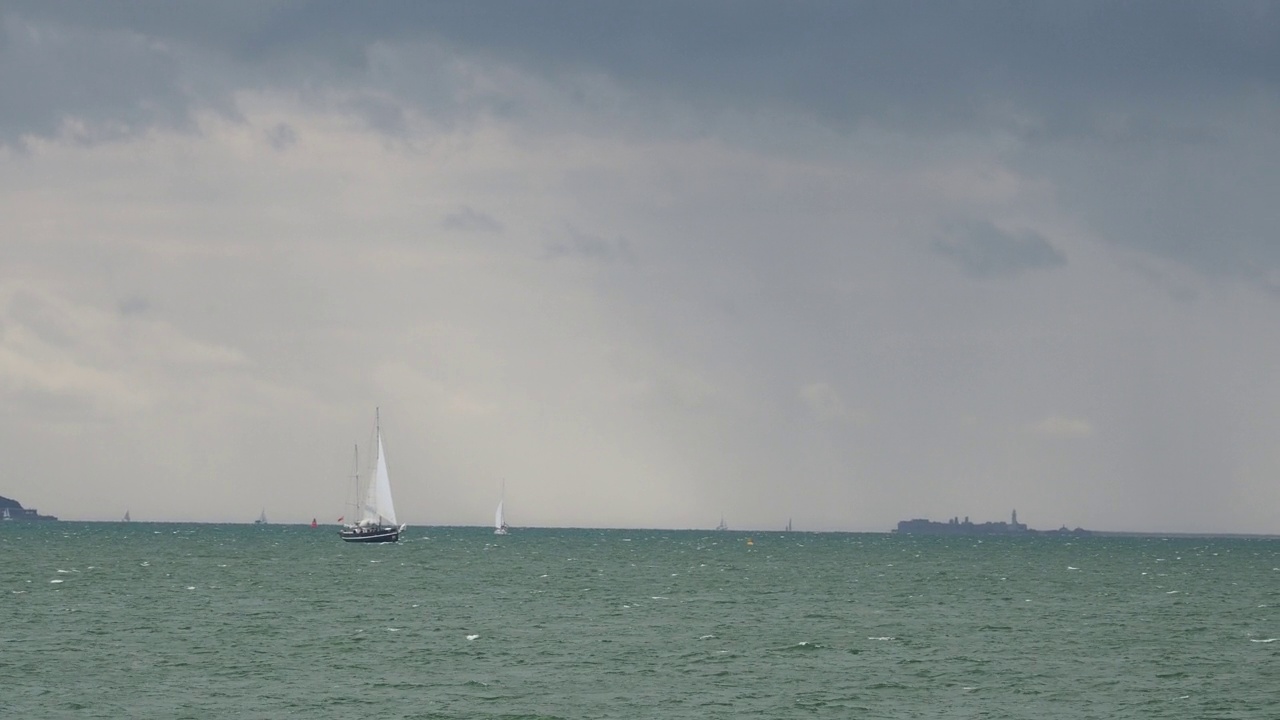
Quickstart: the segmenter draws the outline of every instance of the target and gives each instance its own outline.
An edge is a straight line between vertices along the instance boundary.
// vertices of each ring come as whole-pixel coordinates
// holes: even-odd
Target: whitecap
[[[964,686],[963,685],[962,690],[967,692],[970,691],[974,691],[979,689],[979,687],[977,686]]]
[[[1177,590],[1171,590],[1164,593],[1167,594],[1178,594],[1181,592]]]
[[[196,588],[196,586],[188,586],[187,585],[186,590],[195,590]]]
[[[1079,568],[1071,566],[1067,566],[1066,570],[1071,571],[1078,570]]]
[[[1272,643],[1276,641],[1276,638],[1269,638],[1267,639],[1250,639],[1251,642],[1260,643]]]
[[[55,579],[50,581],[51,584],[59,584],[64,582],[64,580],[60,579]]]
[[[401,630],[401,628],[388,627],[386,631],[393,632],[397,632]]]
[[[712,634],[705,634],[707,635],[703,635],[698,638],[699,640],[714,639],[716,636]]]
[[[469,634],[465,636],[466,640],[471,641],[473,641],[479,638],[481,636],[478,634]]]
[[[897,638],[890,636],[882,636],[880,637],[868,637],[867,640],[878,641],[892,641]]]
[[[149,567],[150,563],[148,561],[144,561],[140,563],[141,568],[142,567]]]
[[[651,596],[652,601],[653,600],[664,600],[669,598],[662,596]]]

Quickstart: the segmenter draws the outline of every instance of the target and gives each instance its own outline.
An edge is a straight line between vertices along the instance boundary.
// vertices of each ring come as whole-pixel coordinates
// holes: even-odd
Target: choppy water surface
[[[864,535],[634,531],[519,530],[500,538],[483,529],[411,528],[399,545],[365,546],[341,544],[334,528],[212,525],[9,523],[0,529],[0,702],[13,717],[316,718],[1125,718],[1276,718],[1280,702],[1280,540],[1123,538],[975,540]]]

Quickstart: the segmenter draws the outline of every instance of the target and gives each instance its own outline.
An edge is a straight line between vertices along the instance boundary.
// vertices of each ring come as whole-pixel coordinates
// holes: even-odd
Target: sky
[[[1006,520],[1013,509],[1033,528],[1280,534],[1280,4],[1269,2],[516,2],[231,2],[0,2],[0,494],[69,520],[136,520],[326,522],[351,513],[355,469],[365,465],[378,412],[400,521],[416,525],[486,525],[502,492],[512,526],[707,528],[828,530],[887,531],[903,518]]]

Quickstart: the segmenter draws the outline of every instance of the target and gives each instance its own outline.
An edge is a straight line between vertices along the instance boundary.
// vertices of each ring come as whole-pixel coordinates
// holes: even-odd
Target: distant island
[[[1031,529],[1024,523],[1018,523],[1016,510],[1014,510],[1010,522],[999,521],[995,522],[973,523],[966,516],[962,521],[957,516],[946,522],[937,522],[925,519],[914,519],[900,521],[894,533],[901,534],[958,536],[998,536],[1043,535],[1088,536],[1093,532],[1080,528],[1070,529],[1064,526],[1056,530],[1039,530]]]
[[[18,501],[0,496],[0,521],[57,521],[56,517],[49,515],[40,515],[35,508],[24,508]]]

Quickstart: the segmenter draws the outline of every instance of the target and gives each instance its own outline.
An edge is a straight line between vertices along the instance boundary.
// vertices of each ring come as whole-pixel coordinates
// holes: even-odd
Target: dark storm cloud
[[[1066,258],[1042,236],[1032,231],[1006,232],[988,222],[974,221],[954,228],[947,238],[934,240],[932,248],[935,252],[955,262],[970,276],[979,279],[1015,276],[1029,270],[1049,269],[1066,265]]]
[[[296,64],[325,68],[329,79],[365,71],[372,43],[437,42],[466,54],[485,55],[551,76],[577,71],[602,73],[624,84],[743,110],[785,104],[847,128],[868,119],[925,129],[995,121],[1015,125],[1008,106],[1037,115],[1035,133],[1097,132],[1095,110],[1113,103],[1134,107],[1145,101],[1192,102],[1228,97],[1248,87],[1275,88],[1280,80],[1280,14],[1269,4],[1192,2],[1030,4],[699,2],[610,3],[578,0],[550,3],[350,2],[219,3],[206,5],[162,3],[20,3],[6,13],[6,56],[34,51],[33,61],[50,63],[49,73],[29,66],[36,84],[87,66],[76,57],[106,59],[96,70],[116,79],[97,89],[98,101],[67,91],[59,99],[90,111],[114,104],[144,114],[158,92],[162,109],[182,97],[175,82],[162,76],[169,62],[161,49],[115,47],[128,39],[178,43],[256,67]],[[97,38],[75,49],[46,45],[33,48],[22,37],[29,26],[67,28]],[[140,77],[123,77],[116,71],[131,62],[145,71]],[[252,85],[270,77],[247,72],[239,82]],[[56,111],[52,98],[32,113]]]
[[[52,136],[69,127],[77,140],[96,140],[138,133],[154,126],[187,128],[196,110],[212,109],[233,118],[236,90],[281,90],[310,99],[341,88],[339,107],[385,135],[402,136],[415,112],[451,121],[484,113],[520,122],[541,106],[469,78],[452,66],[458,59],[509,68],[546,83],[586,110],[605,113],[611,133],[647,120],[663,133],[664,115],[649,110],[667,101],[692,110],[693,126],[714,133],[718,119],[790,112],[846,134],[870,124],[920,138],[1008,136],[1018,143],[1003,160],[1054,183],[1063,202],[1103,240],[1176,260],[1200,271],[1270,283],[1280,267],[1280,244],[1273,241],[1277,207],[1270,199],[1280,120],[1280,10],[1270,2],[1002,3],[683,1],[622,2],[343,2],[276,2],[17,2],[0,9],[0,144],[15,144],[27,135]],[[602,76],[635,101],[620,105],[601,100],[580,80]]]
[[[0,17],[0,143],[14,143],[26,135],[50,136],[59,132],[67,121],[82,121],[82,126],[74,130],[74,139],[88,141],[131,135],[157,125],[182,126],[188,122],[192,98],[182,84],[174,59],[168,50],[148,41],[145,37],[124,31],[92,32],[84,28],[29,24],[9,13]]]

